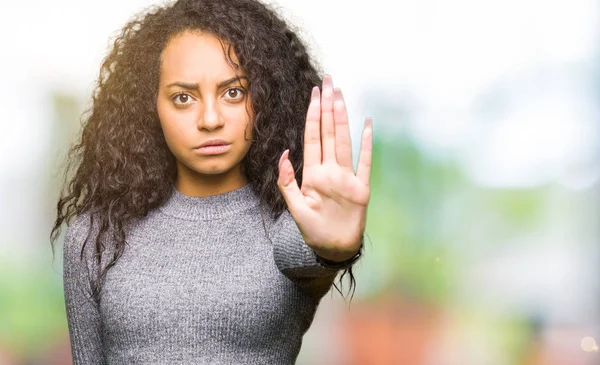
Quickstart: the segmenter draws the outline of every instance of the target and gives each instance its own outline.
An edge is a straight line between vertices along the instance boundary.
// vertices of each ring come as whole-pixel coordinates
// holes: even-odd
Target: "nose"
[[[199,130],[212,131],[222,127],[224,122],[219,110],[216,100],[212,98],[206,98],[203,102],[203,107],[201,111],[197,122],[197,126]]]

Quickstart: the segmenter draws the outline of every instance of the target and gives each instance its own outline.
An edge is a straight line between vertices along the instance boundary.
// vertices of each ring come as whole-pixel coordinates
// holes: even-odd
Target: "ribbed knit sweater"
[[[261,215],[258,196],[249,183],[243,187],[218,195],[203,197],[193,197],[182,194],[174,186],[171,196],[167,202],[126,228],[126,247],[122,255],[108,271],[99,300],[90,299],[91,285],[99,268],[92,257],[97,229],[96,223],[90,224],[89,214],[81,214],[68,226],[64,243],[63,270],[65,303],[74,365],[199,364],[293,364],[299,352],[304,334],[312,323],[320,299],[329,291],[339,270],[326,267],[317,261],[314,251],[305,243],[295,222],[287,210],[274,222],[267,213]],[[78,256],[87,238],[83,262]],[[103,256],[103,264],[110,254],[110,244]]]

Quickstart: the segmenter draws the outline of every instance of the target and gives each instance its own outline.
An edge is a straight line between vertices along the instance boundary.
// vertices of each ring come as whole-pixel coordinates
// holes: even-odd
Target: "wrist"
[[[330,252],[332,251],[325,252],[317,250],[312,250],[315,254],[317,261],[324,266],[332,268],[344,268],[349,267],[361,257],[363,249],[363,240],[361,239],[360,245],[358,249],[350,252]]]
[[[343,262],[348,260],[355,256],[361,249],[346,252],[332,251],[326,251],[313,249],[317,257],[325,261],[336,262]]]

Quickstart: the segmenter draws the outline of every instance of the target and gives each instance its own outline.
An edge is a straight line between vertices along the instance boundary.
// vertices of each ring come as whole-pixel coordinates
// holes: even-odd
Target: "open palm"
[[[284,151],[279,162],[279,170],[278,185],[290,212],[307,244],[321,257],[334,261],[342,261],[351,257],[359,250],[361,238],[365,230],[367,210],[370,194],[369,186],[372,149],[372,121],[367,117],[362,134],[361,148],[356,174],[353,168],[351,143],[347,112],[341,90],[334,89],[331,77],[327,74],[323,79],[322,96],[317,86],[313,88],[307,113],[304,140],[304,159],[302,188],[297,185],[292,164],[288,157],[289,150]]]

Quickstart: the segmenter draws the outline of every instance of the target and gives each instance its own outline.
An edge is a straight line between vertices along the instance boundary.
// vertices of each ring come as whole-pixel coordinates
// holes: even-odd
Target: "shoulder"
[[[269,228],[269,237],[276,241],[280,241],[282,240],[287,242],[291,241],[298,242],[304,242],[304,239],[295,220],[287,208],[285,208],[278,217],[272,219],[271,224]]]
[[[80,242],[85,240],[90,232],[90,228],[97,228],[98,225],[97,222],[91,222],[92,215],[88,212],[84,212],[84,213],[77,215],[67,226],[65,237],[65,242],[70,241],[68,242],[76,241]]]
[[[71,222],[67,224],[67,229],[66,234],[71,237],[78,236],[87,231],[91,225],[90,220],[91,216],[89,212],[85,212],[76,216]]]
[[[94,242],[99,230],[99,223],[97,218],[92,219],[92,215],[87,211],[76,216],[67,226],[63,243],[64,255],[65,259],[73,259],[80,256],[83,248],[85,248],[87,258],[93,255]]]
[[[270,234],[274,233],[293,222],[293,219],[287,207],[280,212],[279,213],[275,213],[268,208],[262,207],[260,214],[261,218],[265,225],[266,230]]]
[[[293,224],[294,225],[295,225],[295,221],[287,208],[285,208],[278,217],[274,218],[272,224],[273,231],[274,230],[276,230],[288,227]]]

